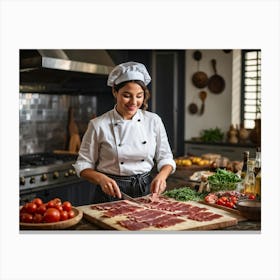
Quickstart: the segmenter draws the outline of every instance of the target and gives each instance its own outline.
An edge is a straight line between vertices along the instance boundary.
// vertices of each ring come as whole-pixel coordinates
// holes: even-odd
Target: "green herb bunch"
[[[199,193],[195,190],[190,188],[191,187],[181,187],[183,188],[178,188],[167,191],[164,193],[162,194],[164,195],[175,199],[179,201],[199,201],[204,199],[204,197],[209,193]]]
[[[208,181],[210,185],[211,191],[233,190],[237,189],[236,188],[238,183],[242,181],[240,177],[234,173],[233,172],[221,169],[218,168],[216,173],[208,177]]]
[[[216,128],[212,128],[203,130],[201,132],[201,140],[204,142],[220,142],[222,141],[224,137],[224,133],[217,127]]]

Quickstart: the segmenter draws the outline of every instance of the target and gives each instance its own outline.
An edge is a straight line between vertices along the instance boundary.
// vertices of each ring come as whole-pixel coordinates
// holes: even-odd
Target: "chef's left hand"
[[[156,176],[151,183],[151,188],[150,186],[151,193],[155,193],[158,195],[159,195],[165,191],[167,184],[166,185],[166,180],[169,175],[172,171],[172,166],[170,165],[164,165]]]
[[[151,183],[151,193],[155,193],[159,195],[160,194],[164,192],[166,188],[166,182],[165,177],[160,175],[159,173],[153,180]]]

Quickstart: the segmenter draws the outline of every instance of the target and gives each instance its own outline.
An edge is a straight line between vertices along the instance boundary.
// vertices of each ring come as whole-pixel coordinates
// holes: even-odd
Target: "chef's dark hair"
[[[148,101],[150,98],[150,93],[146,85],[140,80],[131,80],[129,81],[125,81],[119,84],[113,86],[113,90],[117,92],[128,83],[131,82],[133,82],[139,85],[143,89],[144,93],[144,99],[143,103],[140,109],[147,110],[148,106]]]

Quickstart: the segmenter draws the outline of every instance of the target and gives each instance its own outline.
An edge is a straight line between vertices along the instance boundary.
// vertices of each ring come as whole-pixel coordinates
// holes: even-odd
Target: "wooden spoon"
[[[204,112],[205,106],[205,100],[207,96],[207,92],[206,91],[203,91],[199,92],[199,98],[201,99],[202,103],[200,110],[200,114],[201,116]]]

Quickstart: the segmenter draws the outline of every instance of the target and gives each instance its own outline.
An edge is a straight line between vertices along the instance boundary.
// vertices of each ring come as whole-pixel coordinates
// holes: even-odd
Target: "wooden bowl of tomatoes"
[[[36,198],[31,201],[26,203],[20,207],[20,229],[23,230],[27,229],[30,230],[53,230],[66,229],[71,227],[75,225],[82,219],[83,215],[82,211],[72,206],[71,202],[67,201],[62,201],[58,198],[53,199],[45,203],[39,198]]]

